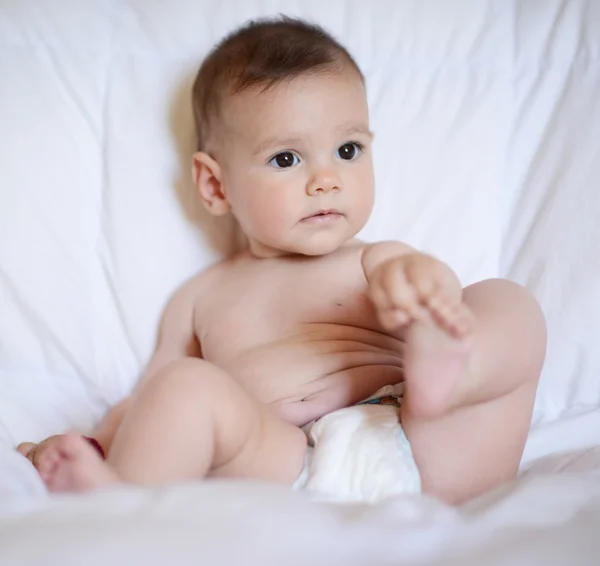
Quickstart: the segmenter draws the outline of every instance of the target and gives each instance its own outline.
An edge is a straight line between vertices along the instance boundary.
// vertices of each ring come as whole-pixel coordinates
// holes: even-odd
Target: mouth
[[[313,214],[301,219],[301,222],[305,223],[314,224],[328,223],[342,218],[343,214],[337,210],[333,209],[322,209]]]

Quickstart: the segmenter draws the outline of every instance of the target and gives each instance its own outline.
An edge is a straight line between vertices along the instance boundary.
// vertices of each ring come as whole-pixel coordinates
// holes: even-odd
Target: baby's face
[[[221,169],[222,190],[249,241],[253,252],[261,256],[275,256],[284,253],[319,255],[333,251],[350,239],[364,226],[372,210],[374,195],[374,183],[367,101],[362,81],[354,71],[348,70],[337,74],[306,76],[276,86],[266,92],[244,92],[225,101],[216,159]]]

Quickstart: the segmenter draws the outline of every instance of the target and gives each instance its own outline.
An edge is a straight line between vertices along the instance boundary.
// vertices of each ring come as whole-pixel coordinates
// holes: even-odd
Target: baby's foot
[[[413,321],[407,330],[404,369],[405,378],[408,395],[407,400],[408,408],[420,416],[427,417],[439,416],[451,408],[456,401],[459,382],[465,374],[470,352],[471,338],[470,334],[458,338],[453,336],[436,322],[432,316],[428,314],[423,320]]]
[[[119,482],[118,476],[100,457],[97,452],[85,439],[74,433],[70,433],[61,437],[53,446],[48,448],[39,458],[37,467],[41,477],[50,492],[83,492],[93,490]]]

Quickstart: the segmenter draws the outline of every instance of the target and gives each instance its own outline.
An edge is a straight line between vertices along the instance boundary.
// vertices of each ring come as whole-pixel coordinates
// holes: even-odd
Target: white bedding
[[[254,564],[262,566],[340,564],[351,566],[422,564],[431,566],[532,565],[596,565],[600,546],[598,531],[600,524],[600,452],[594,449],[577,458],[563,456],[545,464],[547,470],[560,463],[571,467],[559,476],[532,474],[462,509],[453,509],[425,496],[407,496],[377,505],[336,505],[310,502],[304,495],[282,488],[242,482],[212,482],[156,490],[126,489],[80,497],[58,497],[31,505],[14,506],[0,518],[0,564],[26,566],[44,564],[67,566],[118,564]]]
[[[600,2],[593,0],[524,0],[330,1],[87,0],[0,0],[0,564],[73,563],[105,563],[121,548],[130,563],[191,562],[200,555],[209,563],[226,563],[238,555],[262,564],[300,563],[399,564],[422,558],[432,564],[561,563],[574,554],[580,564],[598,552],[600,512],[597,452],[588,448],[600,445],[600,251],[595,231],[600,209],[600,67]],[[16,441],[38,439],[70,427],[88,431],[107,408],[129,391],[151,351],[158,316],[170,292],[184,279],[232,247],[235,235],[229,226],[209,221],[194,200],[187,174],[193,139],[188,95],[193,73],[213,42],[246,18],[281,12],[311,18],[330,28],[351,50],[366,74],[376,142],[377,206],[363,238],[399,238],[450,261],[465,284],[487,277],[507,276],[528,286],[540,299],[549,323],[549,349],[525,456],[523,480],[478,507],[455,511],[425,498],[406,498],[371,508],[317,505],[284,490],[258,485],[210,484],[148,493],[136,490],[79,499],[48,499],[31,468],[9,450]],[[538,458],[575,449],[585,456],[547,461]],[[560,472],[566,461],[579,472]]]

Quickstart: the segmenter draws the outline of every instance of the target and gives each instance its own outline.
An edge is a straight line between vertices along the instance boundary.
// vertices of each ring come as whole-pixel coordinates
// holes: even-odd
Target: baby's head
[[[321,255],[332,252],[354,236],[365,224],[373,207],[374,185],[368,112],[363,76],[349,53],[322,29],[300,21],[285,18],[254,22],[234,32],[217,45],[201,66],[194,84],[193,101],[198,146],[193,169],[195,183],[206,208],[215,215],[233,213],[245,234],[255,255],[265,257],[287,254]]]

